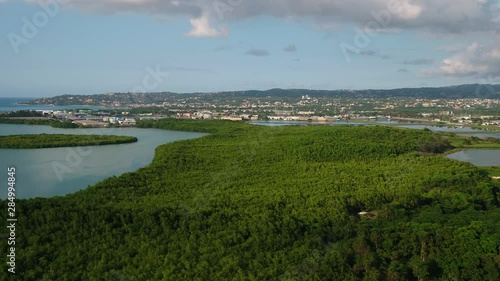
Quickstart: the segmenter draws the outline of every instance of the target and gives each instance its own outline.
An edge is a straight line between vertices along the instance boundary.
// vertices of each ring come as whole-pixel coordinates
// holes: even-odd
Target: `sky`
[[[281,88],[320,89],[387,89],[391,88],[443,86],[474,83],[500,83],[500,0],[221,0],[0,0],[0,97],[47,97],[66,94],[98,94],[112,92],[156,92],[167,91],[179,93]]]

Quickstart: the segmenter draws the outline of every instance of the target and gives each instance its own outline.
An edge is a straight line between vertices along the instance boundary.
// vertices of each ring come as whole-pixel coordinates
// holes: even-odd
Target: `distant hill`
[[[222,92],[218,96],[259,97],[266,97],[270,96],[279,97],[288,97],[292,98],[299,97],[306,95],[317,97],[360,98],[381,98],[400,97],[423,98],[447,98],[451,99],[468,98],[500,98],[500,85],[491,85],[469,84],[467,85],[451,86],[447,87],[405,88],[385,90],[370,89],[364,90],[316,90],[294,89],[272,89],[265,91],[249,90],[251,91],[240,91]]]
[[[409,98],[442,99],[483,98],[500,99],[500,85],[494,85],[468,84],[464,85],[441,87],[407,88],[384,90],[371,89],[363,90],[317,90],[295,89],[273,89],[262,91],[257,90],[237,91],[228,91],[212,93],[184,93],[184,94],[168,92],[148,93],[113,93],[93,95],[65,95],[48,98],[40,98],[26,103],[29,104],[80,105],[106,106],[111,105],[146,104],[156,104],[164,102],[174,102],[178,99],[199,99],[200,101],[213,99],[244,98],[265,98],[269,97],[280,98],[299,98],[304,95],[308,95],[317,98]]]

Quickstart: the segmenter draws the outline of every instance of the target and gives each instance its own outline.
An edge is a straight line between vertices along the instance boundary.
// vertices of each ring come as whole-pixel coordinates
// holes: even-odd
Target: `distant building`
[[[36,112],[41,113],[43,115],[50,115],[54,114],[54,111],[52,110],[36,110]]]
[[[83,126],[88,127],[108,127],[109,125],[109,123],[105,122],[90,120],[74,120],[73,123]]]
[[[126,119],[119,121],[120,125],[125,126],[134,126],[136,125],[136,121],[135,119],[127,118]]]
[[[277,115],[282,116],[291,115],[292,113],[292,111],[288,110],[274,110],[274,113]]]
[[[201,118],[201,119],[208,120],[212,120],[213,118],[213,113],[211,112],[205,111],[200,114]]]
[[[237,121],[241,121],[242,120],[241,116],[231,115],[233,116],[224,116],[219,119],[223,120]]]
[[[282,120],[285,118],[282,116],[268,116],[269,120]]]
[[[299,111],[298,114],[301,115],[313,115],[316,113],[313,111]]]
[[[444,116],[452,116],[454,115],[453,111],[448,111],[444,110],[446,111],[439,111],[439,115]]]

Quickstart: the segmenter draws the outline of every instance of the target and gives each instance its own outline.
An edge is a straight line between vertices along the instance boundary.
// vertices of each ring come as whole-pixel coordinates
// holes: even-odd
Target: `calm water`
[[[26,149],[21,150],[13,149],[0,149],[0,185],[5,187],[8,166],[15,166],[17,170],[16,176],[17,198],[47,197],[72,193],[102,180],[108,177],[134,171],[141,167],[147,166],[153,160],[155,148],[162,144],[175,141],[196,138],[205,135],[200,133],[170,131],[155,129],[123,128],[95,129],[60,129],[47,126],[13,125],[0,124],[0,135],[49,133],[47,134],[86,134],[135,136],[140,140],[135,143],[117,145],[97,146],[74,148]],[[4,187],[0,194],[1,199],[6,199],[6,190]]]
[[[419,125],[400,125],[402,126],[397,126],[397,127],[413,129],[420,129],[422,130],[426,128],[432,131],[444,132],[461,133],[477,132],[479,133],[483,131],[482,129],[476,129],[468,127],[457,127],[439,126]]]
[[[69,109],[67,110],[82,109],[90,109],[94,110],[107,109],[103,107],[88,106],[80,105],[57,106],[37,105],[24,105],[18,104],[22,102],[33,100],[33,98],[0,98],[0,112],[10,111],[25,110],[62,110]]]
[[[480,134],[460,134],[461,136],[470,137],[477,137],[482,139],[493,138],[500,138],[500,133],[492,133],[488,134],[482,133],[484,134],[478,133]]]
[[[402,122],[390,120],[369,120],[370,122],[381,123],[379,124],[393,125],[402,124]]]
[[[477,166],[500,166],[500,150],[475,149],[465,150],[454,153],[447,156],[448,158],[452,159],[471,163]]]
[[[249,123],[254,125],[273,126],[291,126],[296,125],[294,126],[300,125],[298,126],[317,125],[327,125],[331,126],[340,125],[365,125],[360,123],[352,122],[341,121],[331,122],[319,122],[297,121],[253,121]]]
[[[3,111],[8,111],[19,110],[23,109],[23,108],[19,106],[19,109],[17,104],[21,102],[26,101],[33,100],[30,98],[0,98],[0,112]]]

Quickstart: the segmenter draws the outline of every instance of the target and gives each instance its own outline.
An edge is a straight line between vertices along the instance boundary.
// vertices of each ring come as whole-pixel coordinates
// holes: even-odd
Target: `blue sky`
[[[497,33],[500,26],[499,1],[473,0],[412,1],[408,0],[298,0],[294,1],[232,0],[101,0],[62,0],[26,1],[0,0],[0,97],[35,97],[68,94],[92,94],[133,91],[140,89],[149,91],[196,92],[281,88],[332,89],[353,89],[440,86],[469,83],[497,83],[500,75],[500,37]],[[40,3],[50,3],[50,10],[44,9]],[[153,79],[151,71],[160,73]]]

